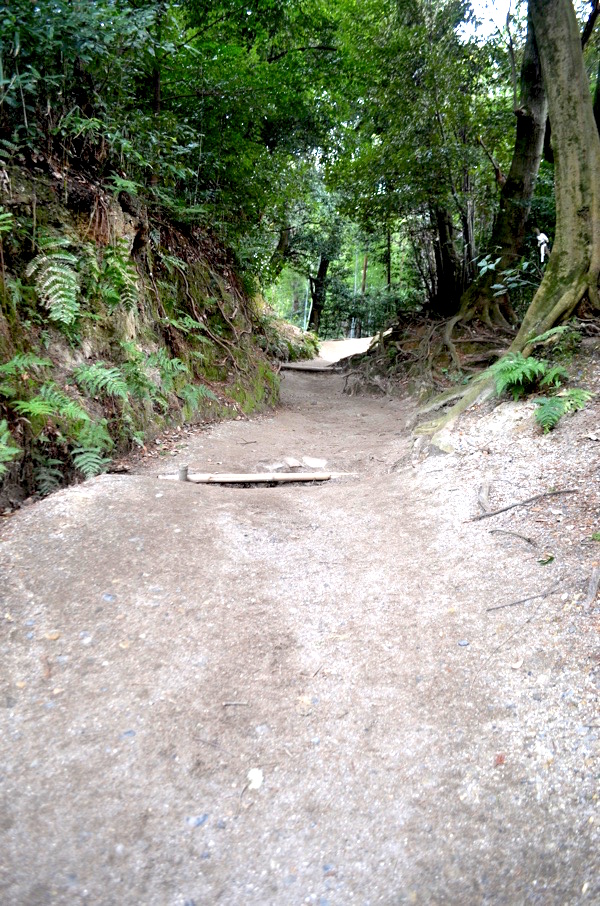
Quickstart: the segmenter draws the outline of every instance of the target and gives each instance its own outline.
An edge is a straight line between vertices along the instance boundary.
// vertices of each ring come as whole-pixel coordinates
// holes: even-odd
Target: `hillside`
[[[233,253],[207,229],[177,221],[157,205],[152,211],[127,192],[112,193],[80,172],[73,174],[38,155],[34,167],[3,169],[0,185],[0,219],[2,283],[0,306],[0,509],[10,508],[33,493],[44,494],[70,482],[107,470],[113,455],[143,445],[166,425],[209,421],[244,414],[275,403],[279,381],[272,360],[312,354],[299,335],[278,333],[276,320],[263,304],[252,281],[241,277]]]

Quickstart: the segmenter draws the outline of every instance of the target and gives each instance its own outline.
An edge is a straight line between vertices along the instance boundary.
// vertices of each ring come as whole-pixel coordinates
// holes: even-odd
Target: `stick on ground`
[[[554,496],[566,494],[577,493],[578,489],[564,489],[560,490],[550,491],[538,494],[524,500],[516,502],[496,510],[480,514],[468,521],[476,521],[496,515],[516,507],[523,506],[549,496]]]
[[[560,585],[562,580],[560,580],[544,592],[522,599],[507,603],[486,608],[487,612],[500,610],[506,608],[515,606],[540,598],[545,598],[555,590]]]
[[[586,597],[582,603],[584,610],[588,610],[595,600],[597,595],[600,584],[600,567],[595,567],[592,572]]]

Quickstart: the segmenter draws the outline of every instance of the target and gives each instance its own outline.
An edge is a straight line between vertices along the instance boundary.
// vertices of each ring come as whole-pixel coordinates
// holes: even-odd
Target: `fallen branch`
[[[342,472],[294,472],[276,473],[272,472],[260,473],[201,473],[188,475],[183,467],[178,475],[158,475],[159,479],[166,480],[178,480],[202,484],[240,484],[304,482],[325,481],[354,474]]]
[[[516,507],[523,506],[549,496],[555,496],[564,494],[577,493],[578,489],[563,489],[560,490],[544,492],[533,496],[522,501],[516,502],[496,510],[478,515],[467,521],[476,521],[496,515]]]
[[[534,546],[536,545],[536,541],[529,537],[513,531],[508,530],[496,529],[490,530],[490,534],[499,533],[514,536],[521,539]]]
[[[584,610],[588,610],[593,603],[597,595],[600,584],[600,567],[595,567],[592,572],[586,597],[582,603]]]
[[[515,606],[540,598],[544,598],[551,594],[561,584],[562,580],[558,580],[555,584],[545,591],[539,594],[507,603],[486,608],[487,612],[499,610]]]

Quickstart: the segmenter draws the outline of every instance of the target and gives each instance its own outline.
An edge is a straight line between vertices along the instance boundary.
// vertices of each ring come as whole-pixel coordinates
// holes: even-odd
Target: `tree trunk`
[[[289,253],[291,236],[292,232],[292,227],[288,225],[280,228],[278,243],[271,257],[269,264],[269,275],[273,281],[279,277],[282,271]]]
[[[518,350],[525,348],[530,340],[570,315],[584,298],[588,298],[594,307],[599,308],[598,283],[600,271],[600,139],[595,119],[576,18],[571,0],[529,0],[529,8],[534,28],[548,100],[555,159],[555,183],[557,219],[555,240],[543,280],[527,312],[512,348]]]
[[[310,277],[310,283],[312,302],[311,314],[309,321],[309,328],[313,331],[318,334],[322,312],[324,307],[326,295],[326,282],[327,274],[330,262],[327,257],[321,256],[317,273],[315,278]]]
[[[369,255],[365,254],[363,264],[362,276],[361,289],[361,295],[364,296],[366,292],[367,275],[368,261],[368,256]]]
[[[521,71],[520,103],[515,112],[517,119],[515,143],[510,170],[501,192],[499,210],[495,221],[489,246],[491,255],[500,259],[495,271],[487,271],[485,275],[470,286],[462,298],[458,320],[467,320],[477,315],[489,326],[496,324],[507,326],[506,315],[511,313],[493,298],[492,285],[499,282],[499,272],[515,265],[520,258],[533,195],[543,151],[547,116],[547,102],[543,82],[539,54],[531,19],[529,16],[527,37]]]
[[[434,241],[435,273],[435,290],[430,305],[431,312],[434,316],[444,318],[452,317],[458,310],[461,294],[461,262],[456,250],[454,225],[450,212],[445,208],[435,207],[430,214],[437,235]]]
[[[600,62],[598,68],[597,80],[595,89],[594,102],[593,106],[595,119],[598,130],[600,133]]]
[[[526,351],[531,340],[570,315],[586,296],[596,308],[600,308],[599,291],[600,259],[600,137],[596,124],[577,22],[571,0],[529,0],[529,11],[535,34],[548,101],[555,159],[555,183],[557,219],[555,240],[542,282],[528,310],[510,351]],[[423,433],[437,431],[450,423],[465,409],[488,392],[492,383],[489,379],[482,382],[473,382],[453,407],[441,418],[420,428]]]

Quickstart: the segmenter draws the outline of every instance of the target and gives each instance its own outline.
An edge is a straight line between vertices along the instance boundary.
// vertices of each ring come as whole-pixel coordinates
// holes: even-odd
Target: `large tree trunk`
[[[510,309],[493,298],[492,284],[499,282],[499,272],[515,265],[521,256],[531,204],[543,151],[547,116],[547,105],[538,50],[530,16],[521,70],[520,101],[519,106],[515,111],[517,122],[514,150],[510,170],[501,192],[499,210],[495,221],[489,246],[492,257],[500,260],[494,271],[488,271],[468,288],[462,298],[458,320],[466,320],[477,316],[491,327],[494,323],[506,326],[511,314]]]
[[[599,309],[600,241],[600,137],[597,129],[576,19],[571,0],[529,0],[529,9],[534,29],[548,101],[555,158],[555,186],[557,219],[555,240],[542,282],[525,316],[520,330],[511,347],[512,352],[526,350],[531,340],[571,314],[585,297]],[[420,428],[423,433],[440,430],[491,388],[491,380],[472,383],[454,406],[442,418]],[[441,443],[439,432],[433,442]]]
[[[534,27],[548,100],[555,160],[555,186],[557,219],[555,240],[543,280],[527,312],[512,348],[516,350],[525,348],[530,340],[572,314],[580,302],[587,297],[594,307],[599,307],[598,282],[600,271],[600,144],[583,56],[577,22],[571,0],[529,0],[529,8]]]
[[[436,235],[434,240],[435,274],[435,291],[431,299],[429,307],[434,317],[448,318],[455,314],[459,307],[462,287],[461,276],[461,262],[456,249],[454,224],[451,213],[445,208],[438,206],[432,206],[430,216]]]
[[[318,334],[322,312],[324,307],[326,294],[326,282],[328,270],[330,262],[327,257],[321,256],[317,273],[315,278],[310,278],[312,305],[309,323],[309,328],[313,331]]]

